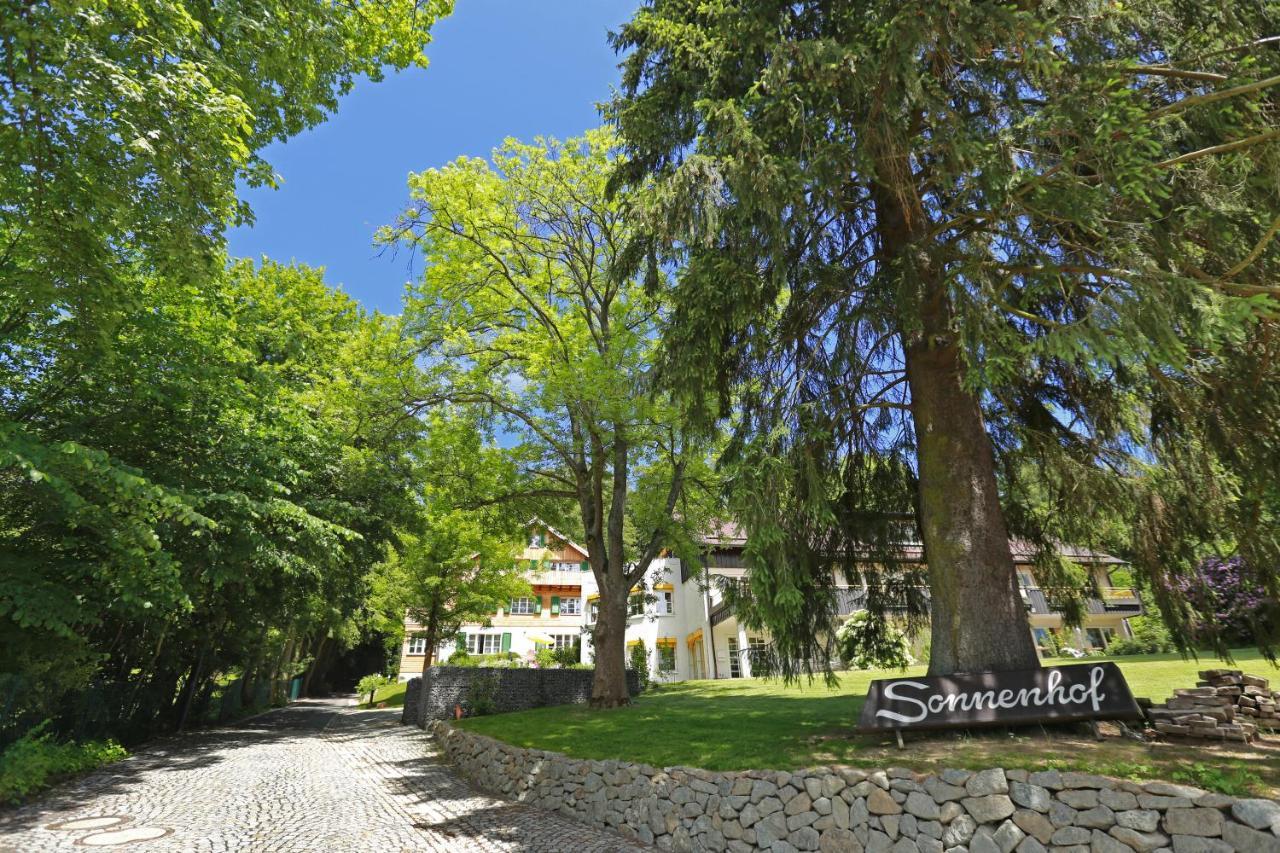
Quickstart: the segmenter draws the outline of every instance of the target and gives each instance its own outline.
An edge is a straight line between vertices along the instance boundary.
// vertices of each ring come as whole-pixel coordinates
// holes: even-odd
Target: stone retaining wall
[[[472,682],[476,677],[492,675],[496,680],[493,698],[495,714],[552,705],[584,703],[590,698],[594,671],[588,669],[517,668],[432,666],[421,677],[412,679],[407,684],[401,722],[426,727],[431,720],[454,719],[455,705],[461,705],[465,714],[471,714],[469,696]],[[633,697],[639,692],[638,675],[629,669],[626,673],[629,691]]]
[[[690,851],[869,853],[1151,853],[1170,850],[1174,853],[1280,853],[1280,805],[1270,800],[1232,798],[1186,786],[1159,782],[1141,784],[1083,773],[991,769],[978,772],[951,769],[931,776],[904,769],[713,772],[679,767],[661,769],[624,762],[573,759],[558,753],[519,748],[437,722],[428,725],[448,757],[470,781],[481,789],[570,816],[665,850]]]

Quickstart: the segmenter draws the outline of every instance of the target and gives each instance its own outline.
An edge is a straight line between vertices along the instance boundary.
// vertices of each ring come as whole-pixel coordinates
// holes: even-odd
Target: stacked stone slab
[[[464,777],[483,790],[566,815],[668,851],[870,853],[1156,853],[1280,853],[1280,803],[1263,799],[1237,799],[1191,787],[1161,782],[1137,783],[1084,773],[993,769],[978,771],[951,769],[928,775],[905,769],[814,768],[795,772],[769,771],[715,772],[683,767],[658,768],[629,762],[574,759],[558,753],[525,749],[434,721],[428,727]]]
[[[1196,688],[1175,689],[1173,697],[1163,704],[1151,707],[1146,712],[1157,731],[1168,736],[1222,740],[1249,743],[1259,737],[1260,729],[1272,730],[1280,729],[1280,713],[1276,710],[1280,694],[1272,693],[1267,679],[1244,674],[1240,670],[1214,669],[1200,672]]]

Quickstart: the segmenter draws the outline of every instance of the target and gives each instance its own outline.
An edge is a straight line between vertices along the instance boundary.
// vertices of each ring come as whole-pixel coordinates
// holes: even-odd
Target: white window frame
[[[629,593],[628,600],[628,617],[641,616],[645,614],[645,599],[646,597],[644,592]]]
[[[676,646],[673,644],[657,644],[657,664],[659,672],[668,673],[677,671]],[[669,649],[670,653],[670,667],[664,667],[664,651]]]
[[[598,620],[599,603],[598,599],[592,599],[588,604],[588,616],[587,620],[588,624],[593,624]]]
[[[674,592],[671,590],[660,590],[655,594],[657,595],[656,608],[657,615],[674,615]]]
[[[407,649],[406,653],[411,656],[419,656],[427,654],[427,638],[420,636],[407,638]]]
[[[576,616],[581,615],[582,611],[581,603],[581,599],[574,597],[562,597],[560,603],[559,615],[564,616],[569,615]]]
[[[580,643],[580,635],[576,634],[559,633],[550,635],[553,641],[552,648],[559,650],[567,648],[572,648]]]
[[[501,633],[490,633],[476,632],[466,634],[466,647],[468,654],[476,655],[495,654],[501,652]]]
[[[531,597],[515,597],[509,602],[511,607],[509,615],[535,615],[535,598]]]

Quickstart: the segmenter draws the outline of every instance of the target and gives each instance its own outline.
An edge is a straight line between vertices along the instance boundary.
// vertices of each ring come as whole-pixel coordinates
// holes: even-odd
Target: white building
[[[651,677],[658,681],[751,677],[751,649],[768,647],[769,635],[744,628],[723,600],[723,581],[740,581],[748,575],[744,557],[745,536],[735,524],[721,524],[704,539],[703,571],[693,574],[679,559],[666,557],[653,561],[642,584],[632,589],[626,636],[628,648],[641,641],[647,650]],[[455,642],[436,650],[436,661],[443,661],[459,647],[475,655],[511,651],[531,661],[538,646],[581,644],[581,660],[593,660],[589,630],[599,596],[586,549],[547,525],[535,524],[520,559],[528,562],[532,595],[511,601],[485,624],[466,625]],[[1052,631],[1059,643],[1079,649],[1105,649],[1111,637],[1128,635],[1127,618],[1142,613],[1142,604],[1134,589],[1111,587],[1110,573],[1124,563],[1108,555],[1075,548],[1064,548],[1064,555],[1092,571],[1100,598],[1089,600],[1083,626],[1069,630],[1033,578],[1033,549],[1016,541],[1011,544],[1020,585],[1037,647],[1049,651]],[[406,619],[406,637],[399,675],[402,681],[421,674],[426,657],[424,642],[412,636],[420,627]],[[838,613],[853,614],[864,600],[864,589],[838,586]],[[903,545],[903,560],[923,561],[923,551],[917,544]]]

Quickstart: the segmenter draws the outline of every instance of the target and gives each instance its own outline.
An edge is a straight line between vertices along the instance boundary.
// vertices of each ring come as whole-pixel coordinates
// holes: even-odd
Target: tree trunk
[[[919,521],[929,575],[931,635],[929,675],[988,670],[1004,671],[1037,668],[1039,663],[1018,586],[996,480],[993,448],[981,414],[979,398],[964,386],[965,365],[952,323],[952,308],[946,280],[922,245],[929,237],[930,222],[919,193],[899,167],[909,161],[904,147],[896,152],[887,138],[886,156],[880,164],[881,182],[874,186],[881,248],[890,266],[898,265],[914,287],[913,299],[901,299],[904,356],[917,444]]]
[[[963,366],[959,349],[949,329],[938,328],[939,317],[925,315],[925,333],[906,347],[906,362],[918,450],[920,520],[930,584],[931,644],[929,675],[986,670],[1036,669],[1039,665],[1024,605],[1020,597],[996,480],[993,451],[976,396],[962,386]]]
[[[627,615],[627,592],[608,594],[602,586],[597,620],[592,630],[594,650],[594,673],[590,708],[611,708],[630,704],[630,695],[627,688],[625,634]],[[625,585],[625,579],[618,582]]]

